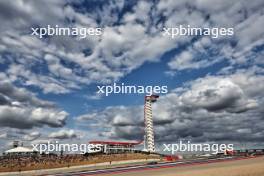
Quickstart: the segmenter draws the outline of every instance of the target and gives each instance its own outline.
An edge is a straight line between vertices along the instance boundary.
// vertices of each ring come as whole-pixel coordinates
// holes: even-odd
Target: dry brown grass
[[[11,162],[7,165],[9,166],[0,165],[0,172],[6,172],[21,171],[34,170],[45,169],[58,168],[72,166],[86,165],[91,164],[107,162],[114,161],[123,161],[127,160],[144,159],[158,158],[158,156],[154,156],[141,154],[114,154],[116,155],[111,155],[97,156],[91,157],[87,160],[88,159],[79,159],[68,161],[62,160],[64,159],[60,159],[50,162],[39,163],[31,162],[27,163],[24,165],[18,165]]]

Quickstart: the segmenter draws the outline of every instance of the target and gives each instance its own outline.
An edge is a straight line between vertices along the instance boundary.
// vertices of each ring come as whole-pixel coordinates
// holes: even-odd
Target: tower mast
[[[156,102],[159,97],[158,95],[153,95],[149,96],[145,96],[144,114],[145,128],[146,141],[147,147],[147,151],[150,152],[155,152],[154,134],[153,124],[152,109],[152,103]]]

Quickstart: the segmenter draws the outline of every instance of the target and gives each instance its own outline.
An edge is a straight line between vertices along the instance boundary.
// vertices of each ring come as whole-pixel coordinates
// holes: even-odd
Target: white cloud
[[[23,88],[18,88],[7,81],[2,81],[0,84],[0,126],[5,127],[9,127],[23,129],[27,129],[35,127],[41,127],[46,125],[53,127],[60,127],[64,126],[68,113],[57,108],[54,103],[47,101],[42,100],[38,98],[32,93]]]
[[[18,128],[25,129],[35,127],[33,126],[40,127],[47,125],[53,127],[61,127],[65,125],[65,121],[68,114],[64,111],[60,111],[52,109],[36,108],[19,107],[5,106],[0,106],[0,118],[1,126],[5,126],[14,128]]]
[[[190,105],[196,107],[201,107],[211,111],[221,110],[226,109],[227,111],[236,112],[245,111],[249,109],[257,107],[257,102],[252,99],[247,98],[243,90],[239,86],[234,83],[228,78],[219,78],[209,77],[207,78],[203,78],[196,81],[192,83],[191,87],[191,91],[186,92],[182,96],[182,100],[186,105]]]
[[[56,132],[52,132],[48,137],[58,139],[65,139],[76,138],[77,136],[77,135],[74,130],[71,130],[63,129],[61,130]]]
[[[14,30],[1,30],[2,36],[0,43],[3,52],[8,51],[11,55],[11,64],[7,76],[13,81],[23,80],[23,84],[28,86],[33,85],[41,88],[44,93],[66,93],[92,83],[101,83],[105,84],[121,78],[148,61],[157,61],[165,52],[184,44],[189,45],[186,50],[173,58],[169,65],[172,70],[197,69],[207,67],[221,61],[227,56],[233,64],[246,63],[247,57],[243,57],[246,53],[253,55],[250,50],[263,42],[262,22],[263,16],[260,9],[262,2],[258,0],[245,6],[246,0],[238,3],[231,3],[227,1],[216,2],[200,1],[174,1],[166,0],[154,5],[152,2],[140,1],[133,7],[131,12],[126,12],[120,20],[117,14],[124,6],[125,1],[111,1],[99,11],[80,13],[69,4],[65,5],[64,1],[53,2],[15,1],[19,3],[2,2],[3,7],[7,8],[0,13],[0,17],[11,16],[9,21],[3,19],[6,27]],[[69,37],[51,37],[45,40],[40,40],[25,33],[35,24],[42,26],[49,24],[59,24],[63,26],[71,25],[79,27],[90,26],[95,27],[99,25],[104,27],[103,37],[95,38],[90,38],[86,40],[79,40]],[[231,38],[222,38],[213,40],[203,37],[191,45],[188,43],[192,37],[178,37],[174,40],[161,36],[162,25],[172,27],[180,24],[187,24],[203,27],[208,26],[235,27],[235,36]],[[44,65],[48,62],[49,73],[35,72],[34,67]],[[70,24],[65,24],[65,17],[76,22]],[[57,58],[50,64],[49,57]],[[123,23],[113,25],[118,19]],[[229,41],[236,42],[236,46],[231,45]],[[100,24],[96,24],[96,19],[101,19]],[[161,14],[164,15],[163,21],[159,18]],[[89,50],[88,54],[82,51]],[[43,10],[44,6],[49,10]],[[13,17],[20,15],[18,19]],[[18,24],[13,22],[19,20]],[[112,10],[117,10],[114,14]]]
[[[185,50],[180,53],[172,58],[170,62],[168,62],[168,65],[170,69],[179,71],[189,69],[199,69],[211,66],[212,65],[223,60],[224,59],[212,53],[218,50],[223,46],[221,45],[215,46],[211,46],[212,42],[212,40],[207,37],[202,37],[202,38],[198,40],[191,45]]]
[[[226,58],[229,63],[236,65],[247,64],[250,62],[257,64],[257,59],[252,60],[251,58],[255,55],[261,55],[261,53],[251,52],[255,47],[263,45],[263,39],[264,33],[261,27],[263,24],[263,15],[262,10],[263,2],[256,0],[251,4],[249,4],[245,1],[241,1],[237,3],[233,3],[230,1],[206,1],[202,0],[192,1],[182,1],[176,2],[167,0],[169,1],[161,1],[158,5],[158,9],[168,18],[165,24],[169,27],[181,24],[187,24],[198,27],[234,27],[234,37],[222,37],[208,41],[207,48],[201,48],[197,50],[196,44],[199,43],[199,40],[195,42],[180,54],[175,56],[169,64],[169,67],[174,70],[197,69],[207,67]],[[204,58],[201,60],[196,57],[200,54],[204,54]]]
[[[133,8],[133,12],[128,12],[134,14],[136,19],[140,19],[144,21],[144,25],[137,22],[127,21],[119,25],[113,26],[112,23],[117,20],[117,14],[111,14],[111,8],[120,10],[123,6],[121,2],[111,2],[108,6],[104,6],[101,12],[96,10],[95,14],[91,13],[79,13],[69,4],[65,6],[64,1],[54,2],[47,4],[30,1],[26,3],[20,3],[20,6],[10,3],[5,2],[5,4],[10,10],[17,9],[13,15],[16,16],[18,11],[22,13],[21,17],[23,24],[18,23],[15,29],[12,23],[6,23],[8,27],[14,29],[9,31],[4,30],[0,31],[4,37],[0,40],[0,44],[9,50],[1,50],[3,53],[8,51],[11,56],[10,67],[8,71],[8,77],[13,81],[22,81],[23,84],[28,86],[33,85],[41,88],[44,93],[67,93],[74,89],[78,89],[83,85],[88,85],[92,83],[108,83],[114,80],[117,80],[140,66],[147,61],[157,61],[162,54],[166,51],[174,48],[177,43],[182,42],[182,40],[173,41],[163,37],[160,32],[156,27],[151,26],[150,19],[148,15],[143,20],[142,15],[147,13],[146,8],[150,11],[152,4],[148,2],[140,2]],[[80,27],[86,25],[97,27],[99,24],[94,23],[96,18],[100,18],[105,15],[101,22],[104,28],[104,32],[102,37],[83,40],[79,40],[69,37],[52,37],[46,40],[40,40],[26,33],[32,26],[37,24],[41,26],[48,24],[61,24],[62,26],[69,25],[64,23],[66,17],[76,21],[72,25]],[[59,58],[54,62],[48,64],[49,72],[36,73],[34,68],[43,66],[49,57],[54,57]],[[67,67],[66,64],[62,64],[61,61],[71,64],[71,68]],[[51,10],[45,11],[39,7],[46,7]],[[90,50],[90,54],[85,54],[83,50]],[[46,17],[47,13],[50,18],[49,22]],[[148,30],[149,26],[151,29],[151,35]],[[30,20],[29,15],[35,17]],[[104,18],[111,15],[111,19]]]
[[[41,136],[41,135],[38,131],[34,131],[30,133],[25,135],[23,138],[23,139],[27,141],[31,141],[35,140]]]

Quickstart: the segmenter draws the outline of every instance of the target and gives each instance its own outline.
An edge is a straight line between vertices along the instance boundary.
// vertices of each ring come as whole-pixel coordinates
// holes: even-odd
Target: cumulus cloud
[[[6,104],[18,102],[25,104],[42,107],[53,107],[54,105],[54,103],[38,99],[34,94],[30,92],[23,88],[18,88],[13,85],[9,82],[4,80],[1,80],[0,87],[0,89],[2,104]]]
[[[19,19],[24,23],[16,23],[15,28],[12,22],[6,22],[5,26],[13,30],[8,31],[4,30],[0,31],[4,37],[0,40],[1,50],[4,59],[9,60],[7,72],[10,80],[15,81],[20,81],[22,85],[31,86],[36,86],[42,89],[46,93],[67,93],[75,89],[80,89],[80,85],[88,85],[92,83],[98,83],[105,84],[118,79],[129,73],[140,66],[147,61],[157,61],[164,52],[175,47],[182,39],[175,40],[175,41],[162,37],[161,32],[155,27],[151,26],[151,20],[155,18],[148,17],[148,14],[156,14],[151,11],[153,4],[150,2],[139,2],[133,7],[131,12],[124,13],[124,20],[119,18],[117,14],[111,14],[111,18],[107,20],[105,17],[114,10],[120,11],[124,7],[124,3],[112,1],[103,5],[99,12],[95,7],[94,11],[84,13],[80,13],[73,7],[71,3],[65,4],[65,1],[53,2],[36,2],[30,1],[22,3],[20,0],[18,5],[6,2],[2,3],[6,8],[13,12],[12,17],[20,14]],[[47,40],[41,40],[28,34],[31,27],[36,25],[41,26],[45,26],[48,24],[60,24],[63,26],[87,27],[87,25],[94,27],[101,26],[104,28],[104,34],[99,38],[93,38],[85,40],[78,40],[74,38],[61,36],[59,37],[51,37]],[[47,73],[34,71],[35,66],[44,67],[47,63],[49,72]],[[113,25],[115,20],[119,20],[124,21],[119,25]],[[69,24],[65,23],[66,18],[76,22]],[[0,15],[4,19],[8,11],[3,11]],[[126,20],[127,16],[135,16],[132,21]],[[43,7],[48,8],[50,13],[43,11]],[[145,19],[141,18],[143,14],[147,15]],[[100,18],[101,24],[95,22]],[[47,13],[50,18],[47,21]],[[140,19],[142,23],[136,21]],[[66,67],[70,65],[73,67]]]
[[[32,141],[37,139],[41,136],[40,132],[36,131],[34,131],[30,133],[25,135],[23,138],[24,138],[24,140],[28,141]]]
[[[61,139],[67,139],[76,138],[77,136],[77,135],[74,130],[61,129],[63,130],[58,130],[60,131],[50,133],[48,137],[50,138]]]
[[[132,133],[128,131],[131,130],[135,128],[137,129],[136,133],[138,134],[143,134],[143,129],[142,127],[144,122],[140,113],[142,111],[143,113],[143,108],[140,108],[136,106],[135,107],[115,106],[111,106],[109,107],[108,107],[102,111],[96,111],[92,113],[79,116],[75,119],[80,123],[83,124],[87,124],[87,126],[91,129],[89,130],[95,130],[94,132],[99,134],[102,137],[113,138],[117,139],[118,138],[124,138],[128,137],[128,139],[132,139],[131,135],[132,136],[135,136],[137,139],[139,135],[134,135],[135,133]],[[120,132],[125,129],[124,133]],[[93,127],[97,127],[95,128],[93,129]]]
[[[182,100],[186,105],[190,105],[193,107],[200,107],[208,110],[209,111],[225,110],[231,112],[239,112],[248,110],[257,106],[257,102],[252,99],[247,98],[243,90],[237,85],[227,78],[217,78],[210,77],[206,78],[200,79],[194,82],[191,87],[191,91],[186,92],[182,96]]]
[[[42,100],[38,98],[32,93],[23,88],[19,88],[7,81],[2,81],[0,84],[0,94],[2,98],[0,108],[0,127],[9,127],[21,129],[29,129],[35,127],[41,127],[46,125],[52,127],[60,127],[64,126],[68,113],[64,111],[57,109],[54,103],[47,101]]]
[[[234,65],[247,64],[251,61],[253,65],[257,63],[259,59],[251,59],[256,55],[260,55],[254,51],[256,48],[263,45],[263,36],[264,34],[260,26],[263,26],[263,15],[262,10],[263,2],[257,0],[249,6],[246,1],[241,1],[238,3],[231,3],[228,1],[215,2],[217,1],[180,1],[177,3],[169,0],[167,1],[161,1],[158,6],[158,9],[168,18],[165,24],[169,27],[182,24],[188,24],[192,26],[207,27],[209,26],[214,27],[234,27],[234,37],[220,37],[217,39],[207,40],[205,43],[205,36],[192,43],[184,50],[175,56],[167,65],[173,70],[196,69],[207,67],[224,59]],[[203,56],[203,60],[199,58]],[[211,3],[215,4],[212,7]],[[198,44],[201,47],[197,47]]]
[[[19,128],[24,129],[31,128],[35,126],[37,127],[41,127],[45,125],[52,127],[61,127],[65,125],[65,121],[68,114],[65,112],[52,109],[36,108],[35,109],[29,108],[25,109],[25,107],[16,107],[4,106],[0,106],[0,118],[1,126],[6,126],[14,128]]]
[[[213,40],[208,37],[202,37],[202,38],[198,40],[184,50],[179,54],[173,57],[168,63],[169,68],[173,70],[177,70],[179,71],[189,69],[199,69],[208,67],[220,62],[223,61],[223,57],[219,57],[218,49],[219,50],[224,46],[218,45],[216,46],[212,45],[212,41]]]
[[[130,3],[123,1],[111,1],[100,4],[100,8],[96,6],[91,10],[79,12],[78,8],[83,2],[67,2],[61,0],[56,2],[50,1],[37,2],[16,0],[11,2],[5,1],[1,2],[2,9],[0,14],[3,24],[0,29],[1,36],[0,45],[1,58],[10,61],[4,63],[9,65],[7,71],[9,79],[13,81],[19,81],[26,86],[35,86],[41,88],[44,93],[67,93],[77,89],[81,89],[83,85],[89,85],[93,83],[106,84],[120,79],[146,62],[158,61],[163,54],[173,49],[179,48],[183,45],[187,45],[186,49],[174,57],[168,64],[171,70],[199,69],[210,66],[227,58],[232,64],[247,63],[249,57],[243,55],[254,55],[253,49],[263,43],[263,31],[261,27],[263,23],[263,16],[261,9],[263,2],[259,0],[249,4],[244,0],[234,4],[228,1],[212,2],[196,0],[192,1],[182,1],[176,2],[169,0],[154,3],[150,1],[138,1],[134,3]],[[30,35],[30,28],[34,26],[47,26],[47,24],[54,25],[82,27],[104,27],[103,36],[81,40],[66,36],[52,37],[42,40]],[[187,24],[198,27],[235,27],[235,36],[230,38],[221,38],[213,40],[203,37],[193,42],[194,36],[177,36],[175,40],[162,36],[162,28],[176,26],[182,24]],[[35,67],[45,68],[47,64],[48,72],[36,72]],[[123,11],[129,7],[130,11]]]
[[[232,81],[236,84],[240,86],[244,91],[247,96],[252,97],[259,97],[259,98],[263,97],[263,95],[264,85],[260,83],[264,82],[264,78],[263,75],[259,74],[257,70],[251,69],[251,71],[242,70],[232,75],[231,76]]]

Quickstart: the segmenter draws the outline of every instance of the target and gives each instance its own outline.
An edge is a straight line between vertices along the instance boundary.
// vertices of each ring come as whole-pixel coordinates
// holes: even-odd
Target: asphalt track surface
[[[112,175],[121,173],[136,172],[151,170],[163,169],[177,167],[186,166],[199,165],[203,164],[216,163],[230,161],[247,159],[249,158],[236,158],[230,157],[228,158],[209,159],[197,160],[192,160],[184,161],[160,163],[156,164],[148,165],[147,164],[143,165],[138,165],[122,167],[118,167],[105,169],[91,170],[87,171],[75,172],[58,174],[48,175],[51,176],[80,176],[99,175]]]

